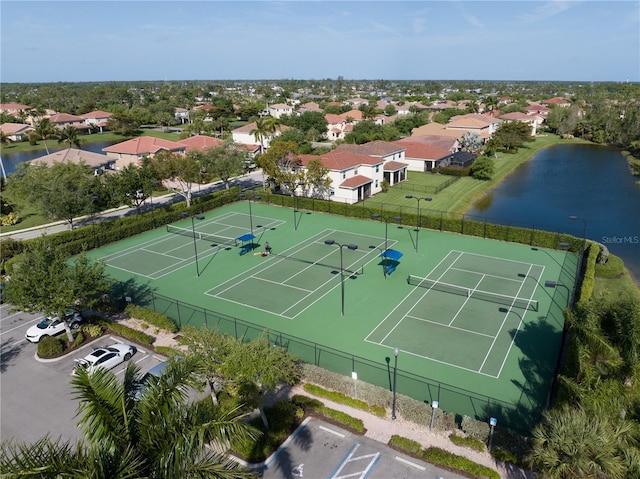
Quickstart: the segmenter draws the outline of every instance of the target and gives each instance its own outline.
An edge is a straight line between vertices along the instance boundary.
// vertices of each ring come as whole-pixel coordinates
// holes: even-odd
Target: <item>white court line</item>
[[[461,268],[449,268],[452,270],[475,274],[483,274],[484,276],[491,277],[507,281],[520,282],[522,281],[518,279],[511,278],[495,275],[482,273],[477,271],[469,270]]]
[[[486,258],[496,261],[502,261],[516,263],[521,264],[527,266],[537,266],[542,267],[544,266],[533,263],[529,263],[521,261],[513,260],[506,258],[497,257],[486,255],[476,253],[457,251],[459,250],[451,250],[453,251],[460,252],[466,255],[475,256]]]
[[[455,320],[462,311],[471,298],[473,296],[469,293],[468,292],[467,298],[463,303],[459,309],[449,323],[449,327],[453,324]],[[472,290],[473,291],[475,292],[480,284],[484,278],[484,275],[483,275]]]
[[[274,284],[288,288],[306,292],[307,293],[311,293],[315,291],[316,290],[309,290],[284,283],[263,278],[257,276],[253,276],[252,278],[262,282]]]
[[[380,321],[376,327],[364,338],[365,342],[369,342],[375,344],[382,345],[382,342],[376,342],[368,340],[368,339],[398,308],[411,296],[415,293],[416,289],[417,288],[413,288],[405,297],[405,298],[396,305],[385,318]],[[432,270],[432,271],[436,269],[450,256],[452,252],[450,251]],[[411,312],[410,310],[407,314]],[[423,295],[420,299],[422,299]]]
[[[480,367],[480,371],[483,368],[490,354],[503,327],[506,322],[508,315],[512,308],[512,306],[510,306],[507,313],[504,318],[501,324],[499,329],[496,334],[494,339]],[[524,285],[524,280],[516,293],[515,297],[518,297],[521,290]],[[528,275],[531,271],[533,265],[529,265],[529,268],[526,274]],[[526,309],[522,316],[523,319],[526,314]],[[512,342],[515,338],[515,335],[512,339]]]
[[[439,326],[444,327],[449,329],[453,329],[468,333],[479,336],[482,336],[490,338],[494,338],[494,336],[489,334],[483,333],[462,328],[454,326],[442,324],[425,318],[408,315],[406,315],[405,318],[408,318]]]

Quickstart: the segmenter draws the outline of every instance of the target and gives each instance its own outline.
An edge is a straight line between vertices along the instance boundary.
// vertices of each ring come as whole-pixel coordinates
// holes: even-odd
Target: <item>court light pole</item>
[[[239,199],[242,199],[246,198],[248,199],[249,206],[250,220],[250,232],[253,236],[253,230],[252,211],[252,206],[251,204],[252,200],[255,201],[259,201],[261,198],[261,196],[254,196],[250,198],[247,198],[246,195],[242,194],[237,195]]]
[[[416,199],[417,201],[417,209],[416,232],[416,243],[415,248],[416,254],[418,251],[419,232],[420,226],[420,201],[424,200],[425,201],[432,201],[432,197],[416,197],[412,195],[406,195],[405,198],[410,199]]]
[[[393,392],[392,413],[392,417],[391,415],[392,420],[396,420],[396,395],[397,373],[397,366],[398,362],[399,348],[395,346],[394,353],[394,364],[393,387]]]
[[[197,245],[195,231],[195,223],[194,218],[199,220],[203,220],[206,218],[202,215],[191,216],[186,212],[182,212],[180,215],[181,217],[186,218],[190,216],[192,224],[192,233],[194,248],[196,267],[197,277],[199,277],[200,273],[198,259]]]
[[[383,217],[379,214],[371,214],[371,218],[376,220],[381,219],[385,222],[385,233],[384,252],[384,256],[386,259],[386,254],[388,247],[388,227],[389,221],[401,222],[402,217],[398,216],[390,217]]]
[[[354,244],[341,244],[333,240],[329,239],[325,240],[325,244],[330,245],[337,245],[340,250],[340,256],[341,294],[341,313],[343,317],[344,315],[345,292],[344,279],[343,254],[343,248],[346,247],[351,250],[357,250],[358,246]]]
[[[94,249],[97,248],[97,239],[95,223],[96,209],[96,202],[97,202],[99,198],[96,194],[91,196],[92,209],[91,213],[92,225],[92,230],[94,242]]]

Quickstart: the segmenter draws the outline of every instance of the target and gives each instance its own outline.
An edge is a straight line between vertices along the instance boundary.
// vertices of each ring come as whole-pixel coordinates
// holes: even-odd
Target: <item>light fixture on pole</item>
[[[394,364],[393,387],[393,392],[392,413],[392,417],[391,415],[392,420],[396,420],[396,395],[397,373],[397,367],[399,351],[399,347],[395,347],[394,352]]]
[[[432,430],[436,413],[436,409],[437,410],[439,406],[439,402],[435,400],[433,400],[431,404],[432,409],[432,413],[431,418],[430,425],[429,429]]]
[[[573,215],[569,216],[569,221],[574,221],[581,220],[583,223],[583,238],[580,256],[576,269],[576,275],[575,280],[577,284],[580,273],[582,269],[582,264],[585,252],[586,245],[587,225],[587,221],[583,218]]]
[[[386,259],[386,253],[388,249],[388,225],[389,221],[401,222],[402,217],[398,216],[390,217],[383,217],[379,214],[371,214],[371,218],[376,220],[381,219],[385,222],[385,238],[383,255]]]
[[[247,198],[245,194],[239,194],[237,198],[242,199],[246,198],[248,199],[249,206],[250,222],[250,232],[253,236],[253,230],[252,211],[252,207],[251,202],[254,201],[259,201],[261,198],[261,196],[254,196],[250,198]]]
[[[416,254],[418,251],[418,244],[420,224],[420,217],[421,219],[420,212],[420,201],[424,200],[427,201],[432,201],[432,198],[428,197],[415,197],[412,195],[406,195],[405,198],[410,199],[416,199],[417,201],[417,209],[416,232],[416,239],[415,248]]]
[[[94,241],[94,249],[97,248],[97,239],[95,223],[96,209],[96,202],[97,202],[99,198],[96,194],[91,196],[92,209],[91,213],[92,225],[92,230]]]
[[[491,451],[492,447],[492,443],[494,431],[494,429],[497,424],[497,419],[493,417],[491,417],[489,421],[490,427],[490,434],[488,448],[489,452]]]
[[[340,269],[341,291],[341,313],[343,317],[344,315],[345,292],[344,281],[343,253],[343,248],[346,247],[351,250],[357,250],[358,246],[354,244],[342,244],[330,239],[325,240],[325,244],[330,245],[337,245],[340,250]]]
[[[191,216],[186,212],[182,212],[180,215],[181,217],[186,218],[190,216],[192,224],[192,233],[194,248],[196,267],[197,276],[199,277],[200,273],[198,259],[198,255],[196,238],[195,231],[195,223],[194,218],[199,220],[203,220],[206,218],[202,215]]]

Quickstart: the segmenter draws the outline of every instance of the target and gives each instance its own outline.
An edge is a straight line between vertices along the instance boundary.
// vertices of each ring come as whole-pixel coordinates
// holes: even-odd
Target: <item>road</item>
[[[59,221],[44,225],[8,233],[1,233],[0,237],[7,237],[17,240],[24,240],[68,230],[69,228],[67,221]],[[121,207],[115,209],[104,211],[99,213],[93,218],[90,216],[81,217],[74,220],[74,226],[84,226],[96,220],[96,222],[115,219],[137,213],[136,209],[128,207]],[[146,212],[156,208],[179,202],[184,201],[184,198],[174,193],[170,193],[159,197],[148,198],[145,202],[141,209]],[[231,180],[231,186],[239,185],[243,188],[248,188],[262,185],[264,181],[262,170],[259,169],[252,172],[247,175],[239,176]],[[192,193],[193,198],[205,195],[215,191],[223,190],[225,187],[223,182],[219,181],[218,182],[202,185],[197,185]]]

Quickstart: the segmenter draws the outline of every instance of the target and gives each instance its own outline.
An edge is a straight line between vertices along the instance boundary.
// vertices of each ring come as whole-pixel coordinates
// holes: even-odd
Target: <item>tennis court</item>
[[[538,284],[544,272],[543,266],[452,250],[425,278],[409,275],[406,280],[411,289],[401,303],[367,336],[366,341],[391,347],[401,344],[404,352],[420,357],[497,378],[500,374],[519,329],[530,311],[538,311],[539,303],[534,298]]]
[[[492,397],[504,401],[505,411],[541,411],[547,398],[561,342],[563,325],[562,311],[568,299],[575,267],[572,253],[431,230],[421,230],[418,248],[415,226],[305,212],[259,203],[238,202],[203,213],[205,218],[193,217],[89,252],[94,258],[106,260],[108,273],[120,282],[122,295],[172,317],[178,324],[215,329],[243,338],[256,337],[266,330],[279,334],[278,342],[306,361],[347,376],[356,371],[360,379],[389,388],[390,359],[396,347],[399,351],[399,392],[421,399],[440,399],[443,410],[477,416]],[[428,388],[413,377],[429,378],[438,388]],[[266,241],[273,247],[270,256],[265,254]],[[442,384],[457,392],[446,396]],[[554,290],[544,286],[549,282],[558,285]]]

